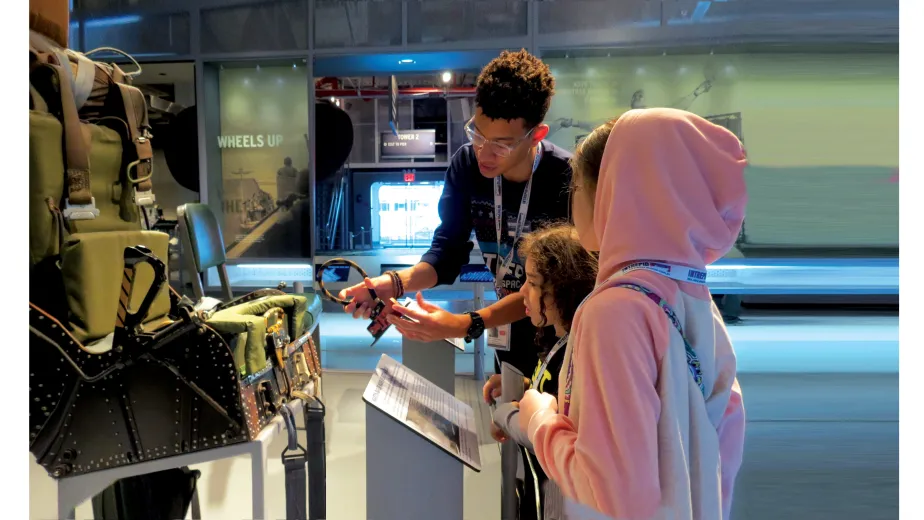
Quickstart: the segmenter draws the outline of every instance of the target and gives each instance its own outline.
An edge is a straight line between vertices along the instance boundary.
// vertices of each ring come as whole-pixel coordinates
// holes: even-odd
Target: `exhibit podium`
[[[464,352],[466,343],[461,339],[451,339],[428,342],[415,341],[402,336],[402,364],[423,378],[452,395],[455,393],[455,357],[457,352]],[[404,301],[405,307],[419,309],[415,300],[409,298]]]
[[[363,395],[366,407],[366,520],[431,520],[435,518],[450,520],[463,520],[463,477],[464,465],[480,472],[481,464],[474,410],[440,387],[386,355],[382,356]],[[447,345],[445,350],[455,350]]]
[[[421,342],[402,337],[402,361],[404,365],[445,391],[453,395],[455,391],[455,359],[457,348],[445,341]]]

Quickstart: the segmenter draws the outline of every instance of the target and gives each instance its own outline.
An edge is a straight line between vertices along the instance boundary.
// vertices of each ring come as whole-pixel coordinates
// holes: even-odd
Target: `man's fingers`
[[[403,334],[411,333],[414,334],[422,334],[425,332],[423,328],[420,324],[408,321],[395,316],[388,316],[387,321],[396,327],[396,329]]]
[[[436,311],[441,310],[439,307],[428,302],[423,298],[422,292],[417,292],[417,302],[421,309],[428,312],[432,312]]]
[[[418,322],[425,322],[429,321],[429,315],[421,310],[413,309],[409,308],[399,305],[395,305],[393,308],[394,312],[401,315],[412,319]]]
[[[369,291],[370,296],[371,298],[371,294],[375,292],[375,288],[374,284],[371,279],[367,278],[364,278],[363,283],[363,285],[367,291]]]
[[[363,302],[354,307],[353,316],[355,319],[359,319],[361,317],[368,319],[370,312],[368,304],[369,303]]]

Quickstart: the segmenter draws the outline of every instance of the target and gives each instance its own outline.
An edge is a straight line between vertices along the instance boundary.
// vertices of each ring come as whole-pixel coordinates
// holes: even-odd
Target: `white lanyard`
[[[614,274],[602,283],[595,286],[594,290],[609,283],[613,279],[638,270],[645,270],[657,273],[675,280],[688,282],[700,285],[706,285],[706,271],[664,262],[646,261],[638,261],[628,265]],[[584,298],[578,308],[582,306],[593,293],[593,292]]]
[[[550,351],[541,365],[533,382],[531,383],[530,388],[534,390],[537,390],[542,379],[543,374],[546,372],[548,365],[557,352],[564,346],[565,346],[568,340],[569,334],[565,333],[556,343]]]
[[[679,281],[702,285],[706,285],[707,271],[679,265],[662,262],[648,261],[639,261],[631,264],[620,270],[614,277],[624,275],[637,270],[645,270],[657,273],[672,279]]]
[[[506,274],[514,255],[514,250],[523,230],[529,206],[533,176],[539,164],[542,152],[541,142],[537,149],[530,177],[523,192],[517,218],[513,244],[509,252],[502,260],[500,255],[502,238],[507,229],[506,223],[503,218],[502,179],[502,175],[494,178],[494,208],[495,226],[497,241],[497,260],[496,283],[500,283]]]

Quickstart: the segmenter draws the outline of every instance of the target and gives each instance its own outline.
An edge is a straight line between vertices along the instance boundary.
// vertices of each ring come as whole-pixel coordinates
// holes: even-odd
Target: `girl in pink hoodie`
[[[521,401],[519,419],[545,472],[560,486],[567,500],[568,518],[723,520],[729,517],[734,481],[742,459],[744,435],[744,405],[736,377],[736,359],[725,326],[705,284],[705,267],[724,255],[733,246],[743,222],[747,197],[743,175],[746,159],[741,143],[732,133],[693,114],[673,109],[634,110],[596,129],[581,145],[572,160],[574,172],[573,216],[583,247],[600,253],[596,288],[577,311],[561,372],[558,398],[530,390]]]

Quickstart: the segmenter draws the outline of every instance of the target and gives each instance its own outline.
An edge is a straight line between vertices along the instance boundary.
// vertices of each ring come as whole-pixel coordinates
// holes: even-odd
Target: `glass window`
[[[81,30],[79,21],[70,21],[69,25],[68,36],[68,44],[69,48],[76,50],[81,50],[80,41],[80,30]]]
[[[518,1],[479,0],[407,2],[408,28],[408,43],[434,43],[479,40],[525,36],[527,32],[527,2]]]
[[[84,51],[105,47],[114,47],[130,54],[137,59],[190,54],[190,37],[189,14],[185,12],[165,15],[146,15],[128,14],[84,19]],[[96,54],[93,59],[99,59],[104,55]]]
[[[656,27],[660,25],[661,13],[661,2],[657,0],[626,0],[618,2],[607,0],[570,0],[566,2],[538,2],[539,32],[545,34],[577,33],[625,27]]]
[[[263,4],[205,10],[201,11],[201,52],[206,53],[222,53],[256,51],[276,51],[308,49],[308,8],[306,0],[287,0]]]
[[[373,247],[430,247],[433,233],[440,222],[437,206],[443,187],[443,182],[417,183],[413,184],[401,183],[372,183],[370,196],[372,211]]]
[[[853,250],[862,255],[864,249],[893,248],[897,256],[898,232],[898,50],[882,52],[850,53],[849,48],[830,54],[784,53],[673,55],[585,58],[545,58],[557,80],[556,92],[547,119],[551,127],[550,140],[572,150],[575,142],[601,123],[632,108],[671,107],[688,110],[708,118],[738,134],[747,148],[749,163],[747,174],[750,202],[738,253],[748,256],[775,254],[811,255],[823,249]]]
[[[664,3],[665,17],[668,25],[677,25],[734,21],[740,24],[754,22],[783,21],[793,24],[803,21],[834,23],[869,21],[874,18],[893,19],[898,24],[898,0],[811,0],[776,0],[769,2],[758,0],[740,0],[732,2],[707,2],[696,0],[677,0]]]
[[[315,47],[320,48],[334,48],[402,45],[402,2],[382,2],[335,0],[315,0]]]
[[[277,64],[264,66],[225,66],[218,72],[220,129],[215,144],[220,148],[221,174],[222,228],[229,259],[242,258],[297,258],[310,256],[309,233],[310,202],[307,197],[308,155],[307,138],[309,121],[308,98],[308,80],[304,67]]]

